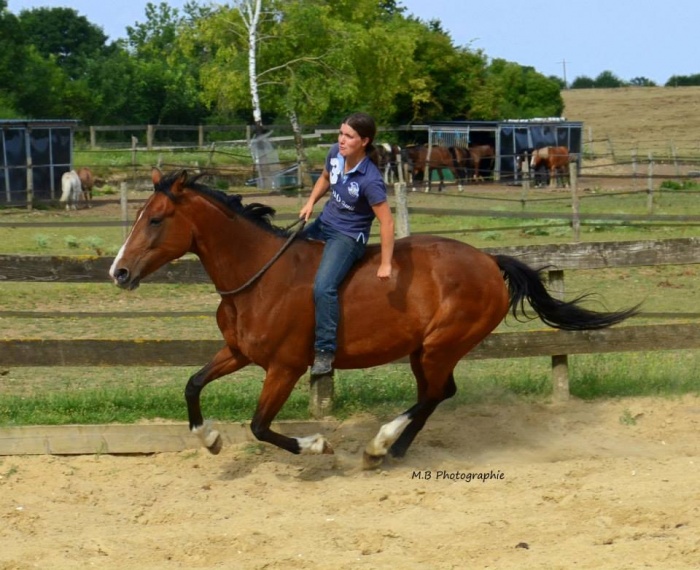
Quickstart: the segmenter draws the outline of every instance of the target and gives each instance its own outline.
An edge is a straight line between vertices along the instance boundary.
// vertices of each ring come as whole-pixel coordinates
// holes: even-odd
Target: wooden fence
[[[596,331],[574,331],[540,330],[531,332],[493,333],[467,357],[474,359],[551,356],[555,399],[567,399],[569,394],[567,355],[574,354],[700,348],[700,324],[691,323],[625,326]],[[5,366],[98,366],[121,365],[146,366],[189,366],[205,364],[222,345],[222,340],[154,340],[150,341],[9,339],[0,341],[0,362]],[[517,257],[529,265],[550,267],[550,284],[563,293],[565,270],[621,267],[700,264],[700,237],[651,241],[606,242],[514,247],[503,247],[484,251]],[[88,283],[106,281],[112,257],[61,257],[1,255],[0,260],[0,281]],[[198,260],[186,259],[172,262],[149,277],[152,282],[167,283],[208,283],[209,279]],[[326,415],[332,410],[332,380],[326,379],[312,386],[312,410],[317,417]],[[3,312],[0,316],[17,316],[17,313]],[[102,313],[98,316],[110,317],[111,313]],[[30,311],[22,316],[33,316]]]

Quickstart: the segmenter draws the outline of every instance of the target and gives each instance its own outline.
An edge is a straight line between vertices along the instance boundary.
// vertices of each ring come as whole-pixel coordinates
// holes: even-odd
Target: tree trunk
[[[311,188],[313,185],[310,173],[310,166],[305,151],[301,129],[296,112],[292,110],[289,110],[288,115],[292,128],[297,159],[297,162],[299,166],[299,180],[301,188]]]

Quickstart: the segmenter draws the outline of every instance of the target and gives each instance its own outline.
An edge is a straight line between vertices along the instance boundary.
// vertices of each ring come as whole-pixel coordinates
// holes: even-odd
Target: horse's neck
[[[255,274],[284,245],[284,240],[239,215],[232,218],[222,214],[222,219],[214,223],[209,219],[200,221],[193,250],[198,256],[211,280],[219,290],[235,289]]]

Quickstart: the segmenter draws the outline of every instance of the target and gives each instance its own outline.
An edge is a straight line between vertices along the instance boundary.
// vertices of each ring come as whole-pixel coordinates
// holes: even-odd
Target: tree
[[[472,118],[494,120],[560,116],[564,108],[559,81],[548,78],[535,71],[532,67],[524,66],[501,59],[494,59],[488,67],[485,86],[476,96],[477,103]]]
[[[199,84],[200,54],[189,42],[194,41],[189,31],[199,19],[207,17],[210,12],[209,8],[199,6],[192,2],[186,4],[183,13],[163,2],[157,5],[149,2],[145,9],[146,21],[127,27],[127,49],[134,59],[130,77],[144,78],[132,86],[134,97],[140,101],[139,122],[145,121],[151,124],[197,123],[205,119],[207,111],[201,101]]]
[[[474,52],[465,47],[455,48],[449,35],[443,30],[439,21],[435,20],[426,24],[413,18],[407,18],[400,34],[414,37],[412,53],[403,53],[404,66],[402,75],[406,88],[399,87],[396,98],[393,123],[422,123],[441,120],[454,120],[471,118],[474,107],[476,94],[483,88],[485,78],[486,56],[480,51]]]
[[[602,72],[596,77],[595,82],[595,87],[600,88],[618,88],[624,86],[625,82],[608,70]]]
[[[46,8],[42,7],[21,11],[18,19],[22,33],[27,43],[35,46],[38,54],[44,58],[53,60],[67,75],[71,79],[77,79],[81,77],[84,69],[86,60],[105,50],[107,37],[101,29],[88,21],[84,16],[79,16],[76,10],[68,8]]]
[[[655,82],[645,77],[636,77],[631,79],[629,83],[634,86],[652,87],[657,86]]]
[[[577,76],[571,84],[571,89],[587,89],[596,87],[595,81],[591,78],[587,76]]]
[[[695,75],[683,76],[679,76],[675,75],[670,77],[664,86],[670,87],[685,86],[696,86],[700,85],[700,74],[693,74]]]
[[[18,115],[16,90],[18,86],[17,82],[23,74],[23,68],[26,62],[28,55],[25,39],[20,29],[16,16],[7,11],[7,0],[0,0],[0,116],[7,118],[15,117]]]

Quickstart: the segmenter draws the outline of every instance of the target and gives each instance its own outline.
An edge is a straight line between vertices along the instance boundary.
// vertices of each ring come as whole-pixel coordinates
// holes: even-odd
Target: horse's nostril
[[[130,274],[129,273],[128,269],[122,268],[121,268],[116,271],[114,276],[116,281],[120,284],[124,284],[128,282]]]

